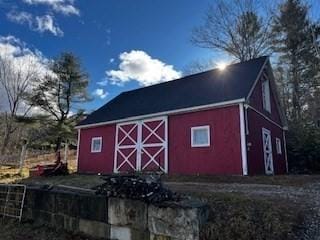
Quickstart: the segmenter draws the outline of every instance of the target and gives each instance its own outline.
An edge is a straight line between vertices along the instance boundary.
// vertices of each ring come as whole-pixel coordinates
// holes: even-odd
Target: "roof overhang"
[[[119,119],[103,122],[89,124],[76,126],[75,129],[91,128],[106,125],[124,122],[126,122],[144,119],[156,117],[166,115],[173,115],[186,113],[190,112],[194,112],[206,110],[215,108],[228,107],[226,106],[236,105],[240,103],[244,103],[245,102],[245,98],[242,98],[238,99],[227,101],[216,103],[186,108],[172,110],[168,111],[160,112],[149,114],[134,116],[126,118]]]

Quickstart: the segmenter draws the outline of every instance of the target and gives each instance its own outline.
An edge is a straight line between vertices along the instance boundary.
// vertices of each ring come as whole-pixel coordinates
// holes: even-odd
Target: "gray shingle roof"
[[[133,90],[122,93],[91,114],[85,119],[78,124],[78,126],[118,120],[130,117],[180,109],[234,100],[247,97],[264,64],[268,57],[262,57],[240,63],[230,65],[223,71],[216,69],[188,76],[175,80]]]

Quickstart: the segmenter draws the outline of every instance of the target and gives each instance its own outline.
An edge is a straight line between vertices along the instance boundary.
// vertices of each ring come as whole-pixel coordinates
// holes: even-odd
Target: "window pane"
[[[276,138],[277,153],[280,154],[282,154],[281,144],[281,140],[278,138]]]
[[[269,80],[268,82],[268,80],[264,80],[262,83],[262,96],[263,106],[265,110],[271,112],[270,94]]]
[[[93,139],[92,142],[92,151],[97,152],[95,151],[100,151],[101,149],[101,139]]]
[[[208,144],[209,140],[208,139],[208,129],[196,129],[195,131],[194,129],[193,138],[193,143],[196,145],[203,145]]]

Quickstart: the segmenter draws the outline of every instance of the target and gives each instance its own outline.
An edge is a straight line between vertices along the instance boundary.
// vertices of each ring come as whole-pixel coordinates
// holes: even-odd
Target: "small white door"
[[[271,175],[274,174],[273,160],[272,147],[271,136],[271,132],[268,130],[264,128],[262,128],[262,132],[263,148],[264,156],[265,172],[267,175]]]

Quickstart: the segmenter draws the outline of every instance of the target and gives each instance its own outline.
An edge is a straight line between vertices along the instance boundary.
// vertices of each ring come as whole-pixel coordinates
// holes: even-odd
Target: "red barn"
[[[248,61],[231,65],[223,70],[216,69],[184,77],[183,78],[122,93],[91,114],[77,126],[78,132],[78,171],[82,173],[113,173],[139,171],[160,171],[170,174],[227,174],[231,175],[276,174],[282,174],[287,172],[287,166],[285,136],[286,122],[279,103],[274,78],[268,57],[261,57]]]

